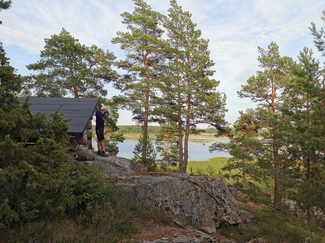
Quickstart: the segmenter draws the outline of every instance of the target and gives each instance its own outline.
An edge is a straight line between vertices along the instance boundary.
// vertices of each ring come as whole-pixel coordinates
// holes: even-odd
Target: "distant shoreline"
[[[204,143],[208,143],[212,142],[216,139],[215,135],[217,134],[217,129],[209,128],[203,130],[205,131],[197,134],[190,134],[189,141],[191,142]],[[118,126],[119,130],[117,131],[122,133],[126,140],[139,140],[141,135],[141,126],[135,125],[121,125],[123,126]],[[150,139],[155,140],[156,140],[156,138],[155,133],[156,135],[160,131],[160,127],[158,126],[149,126],[149,133]],[[95,138],[95,127],[93,124],[93,138]],[[222,138],[224,137],[220,137],[218,138]]]
[[[202,143],[206,143],[213,142],[216,137],[215,138],[214,134],[200,133],[202,134],[190,134],[190,136],[189,141],[193,142]],[[128,134],[124,134],[124,136],[126,139],[127,140],[139,140],[141,134],[139,133],[126,133]],[[155,140],[156,140],[156,136],[151,134],[150,135],[150,139]]]

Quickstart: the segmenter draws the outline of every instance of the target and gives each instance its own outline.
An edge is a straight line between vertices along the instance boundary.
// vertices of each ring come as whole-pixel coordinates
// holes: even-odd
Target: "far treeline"
[[[124,60],[117,60],[113,53],[93,45],[84,46],[65,29],[45,40],[45,46],[40,55],[40,61],[26,65],[33,74],[23,77],[18,75],[5,56],[5,50],[0,46],[1,67],[0,96],[1,100],[0,143],[7,142],[4,151],[31,136],[35,139],[35,134],[46,127],[41,119],[36,119],[30,128],[18,133],[21,124],[26,125],[32,115],[28,113],[23,117],[13,112],[18,109],[14,99],[18,96],[63,97],[72,96],[76,98],[101,97],[101,103],[109,107],[110,115],[107,119],[107,131],[122,142],[123,138],[116,125],[119,107],[132,111],[134,121],[141,126],[141,137],[134,151],[136,161],[144,164],[150,171],[157,168],[156,153],[159,152],[165,165],[177,163],[180,171],[186,173],[188,158],[188,149],[189,135],[197,130],[197,124],[207,124],[217,130],[216,136],[228,136],[231,140],[226,143],[215,143],[209,149],[225,151],[232,155],[224,169],[229,172],[228,177],[236,180],[243,185],[272,181],[274,208],[280,208],[285,197],[297,201],[297,208],[304,210],[310,220],[325,212],[325,72],[324,65],[314,57],[313,50],[305,46],[295,58],[280,55],[278,44],[272,41],[267,48],[257,47],[259,67],[255,74],[248,78],[237,92],[240,98],[249,98],[257,105],[255,109],[242,110],[232,129],[225,120],[226,107],[226,95],[218,91],[219,81],[214,79],[214,64],[210,57],[209,41],[201,37],[201,32],[193,22],[191,14],[178,5],[176,0],[171,0],[167,15],[154,11],[144,0],[134,0],[134,9],[132,13],[126,12],[122,13],[122,22],[128,29],[124,32],[119,30],[111,41],[119,46],[125,53]],[[318,29],[313,22],[309,28],[316,47],[325,58],[325,27]],[[159,144],[156,152],[149,136],[149,124],[159,124],[160,129],[155,142]],[[105,85],[111,82],[121,95],[107,99]],[[12,165],[3,162],[0,172]],[[26,161],[19,166],[27,170],[29,165]],[[56,139],[55,133],[49,128],[50,138]],[[321,19],[325,21],[325,10]],[[120,69],[120,73],[116,73],[115,68]],[[12,136],[8,138],[9,130]]]
[[[142,132],[142,126],[138,125],[119,125],[118,127],[120,132],[123,134],[129,134],[127,133],[134,134],[141,134]],[[161,127],[159,126],[148,126],[148,130],[149,134],[159,134],[161,130]],[[202,133],[217,134],[218,132],[218,130],[213,128],[206,128],[208,129],[203,129],[199,131]]]

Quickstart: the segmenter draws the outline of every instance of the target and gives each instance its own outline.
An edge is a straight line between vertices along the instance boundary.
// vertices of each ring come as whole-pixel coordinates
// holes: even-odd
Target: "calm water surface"
[[[193,161],[194,160],[198,161],[202,160],[203,161],[208,160],[215,157],[231,157],[228,153],[220,152],[215,151],[211,153],[209,151],[209,146],[214,142],[205,143],[193,142],[189,142],[189,161]],[[124,143],[120,143],[118,144],[119,152],[117,156],[126,158],[130,159],[134,157],[133,152],[135,145],[139,142],[136,140],[125,140]],[[226,142],[230,140],[227,138],[217,138],[213,140],[216,142]],[[97,149],[97,142],[93,140],[93,146],[96,151]]]

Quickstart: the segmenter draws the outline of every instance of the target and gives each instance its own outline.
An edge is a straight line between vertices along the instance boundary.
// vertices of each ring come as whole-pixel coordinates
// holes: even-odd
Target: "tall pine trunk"
[[[281,202],[282,198],[281,187],[280,172],[281,170],[280,165],[278,159],[278,149],[275,145],[273,148],[273,158],[274,176],[274,200],[273,202],[274,208],[277,208],[278,204]]]
[[[185,126],[184,146],[184,150],[183,163],[181,168],[181,172],[186,173],[186,171],[188,160],[189,154],[188,147],[190,131],[190,119],[191,107],[190,102],[190,98],[189,96],[187,103],[187,110]]]
[[[144,106],[145,108],[144,113],[143,130],[143,143],[142,154],[142,158],[143,162],[146,161],[147,161],[148,138],[149,138],[148,128],[149,118],[149,86],[148,88],[145,95],[145,102]]]

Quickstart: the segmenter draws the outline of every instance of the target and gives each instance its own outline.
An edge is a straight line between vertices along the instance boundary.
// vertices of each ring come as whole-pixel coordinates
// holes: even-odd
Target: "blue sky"
[[[209,40],[210,57],[214,61],[215,79],[221,81],[217,91],[227,93],[227,109],[226,120],[231,123],[235,122],[238,117],[238,111],[256,106],[248,99],[241,99],[237,97],[237,92],[250,76],[254,75],[258,69],[257,48],[259,46],[265,49],[273,41],[279,45],[281,55],[288,55],[295,59],[305,46],[314,50],[315,56],[323,63],[324,59],[314,46],[312,37],[308,29],[313,21],[318,28],[325,26],[325,24],[321,19],[325,4],[325,0],[178,0],[178,4],[191,13],[193,21],[202,32],[202,37]],[[103,49],[111,51],[120,59],[124,59],[124,54],[118,46],[111,43],[111,39],[116,37],[116,31],[126,31],[126,26],[122,24],[121,12],[133,12],[134,5],[132,0],[41,0],[12,0],[12,8],[0,12],[0,19],[3,23],[0,27],[0,40],[3,44],[12,66],[16,68],[18,74],[26,75],[30,73],[25,66],[38,61],[40,52],[45,46],[44,38],[49,38],[54,34],[59,34],[63,27],[82,43],[89,46],[94,44]],[[152,9],[166,14],[169,7],[169,0],[146,0]],[[119,125],[133,124],[130,113],[126,111],[120,111]],[[119,93],[110,86],[107,86],[109,92],[108,98]]]

